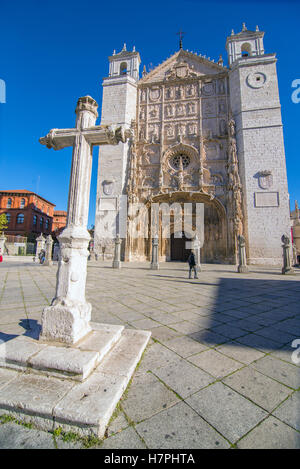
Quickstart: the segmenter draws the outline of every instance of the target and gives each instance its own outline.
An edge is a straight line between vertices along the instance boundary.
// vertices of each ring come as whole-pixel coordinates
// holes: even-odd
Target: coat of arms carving
[[[271,172],[272,171],[265,170],[267,171],[262,171],[258,173],[258,181],[260,188],[264,189],[268,189],[272,187],[273,183],[273,176]]]

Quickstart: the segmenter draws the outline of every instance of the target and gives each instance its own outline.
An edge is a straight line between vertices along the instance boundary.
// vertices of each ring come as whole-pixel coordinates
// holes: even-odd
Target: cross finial
[[[179,43],[179,48],[182,49],[182,40],[183,36],[185,33],[181,31],[181,28],[180,31],[177,33],[175,34],[179,35],[180,40]]]

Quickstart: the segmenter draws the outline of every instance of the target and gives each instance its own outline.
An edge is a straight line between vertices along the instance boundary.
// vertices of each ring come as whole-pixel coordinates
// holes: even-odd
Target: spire
[[[184,48],[182,46],[182,40],[183,36],[185,33],[181,31],[181,28],[180,31],[177,33],[175,34],[179,35],[180,40],[179,41],[179,49],[180,49]]]

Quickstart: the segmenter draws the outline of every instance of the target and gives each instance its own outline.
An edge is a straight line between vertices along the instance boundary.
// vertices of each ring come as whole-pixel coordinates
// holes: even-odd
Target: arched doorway
[[[181,237],[177,237],[179,233],[174,234],[173,232],[171,235],[171,260],[174,261],[181,261],[186,262],[190,253],[190,248],[189,250],[187,242],[191,242],[190,238],[187,238],[183,232],[181,235]]]

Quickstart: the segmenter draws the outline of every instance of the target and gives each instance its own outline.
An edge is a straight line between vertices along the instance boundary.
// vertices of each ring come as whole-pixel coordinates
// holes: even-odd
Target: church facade
[[[152,233],[146,221],[151,220],[153,204],[170,208],[170,225],[167,236],[160,216],[158,231],[160,260],[185,260],[188,252],[186,242],[195,235],[196,204],[204,204],[204,236],[201,256],[202,262],[235,263],[237,259],[237,236],[244,235],[246,242],[248,263],[253,264],[282,264],[281,234],[290,235],[289,204],[284,146],[275,54],[265,53],[263,41],[264,33],[258,30],[250,31],[243,25],[242,31],[236,34],[232,31],[226,42],[228,66],[224,65],[222,57],[216,62],[182,48],[150,72],[144,71],[139,79],[140,56],[137,51],[127,51],[125,44],[122,51],[109,57],[109,76],[104,79],[101,124],[121,124],[131,128],[133,137],[126,143],[113,147],[101,147],[99,151],[97,198],[94,240],[95,251],[104,258],[113,257],[114,241],[107,233],[113,225],[118,232],[122,222],[122,255],[125,260],[147,260],[151,259]],[[191,226],[183,231],[174,220],[175,207],[183,207],[187,203],[192,204],[193,212]],[[140,236],[135,235],[136,226],[146,225]],[[140,207],[133,215],[130,208],[133,204]]]

